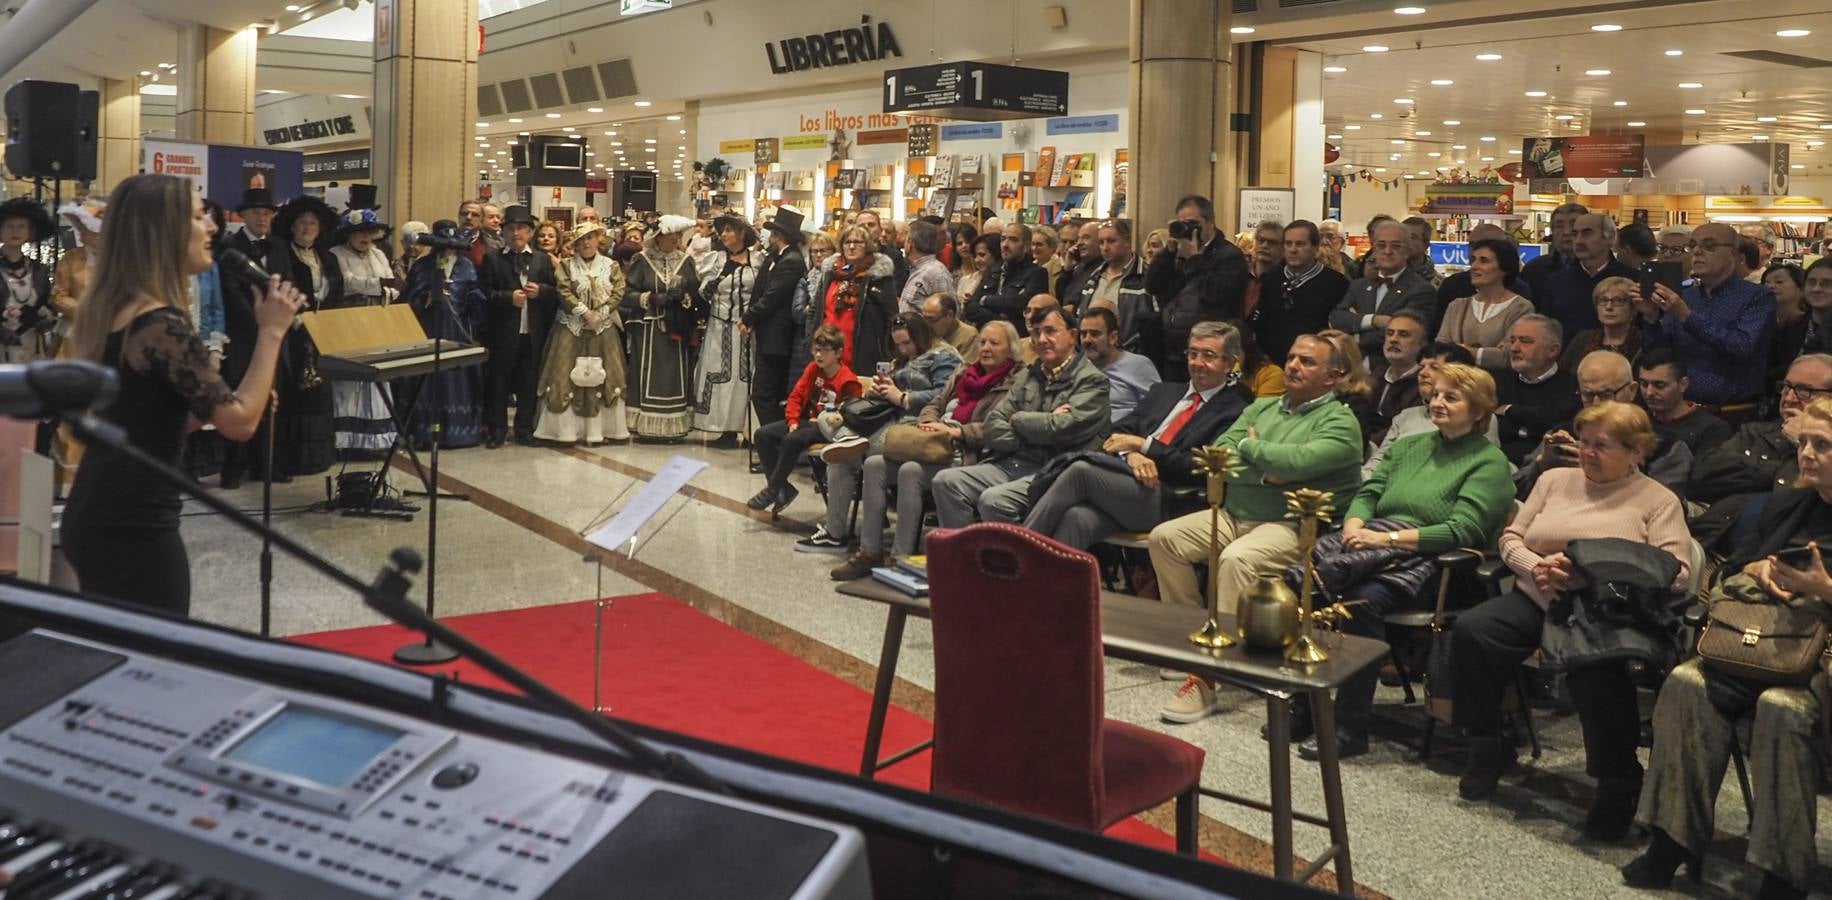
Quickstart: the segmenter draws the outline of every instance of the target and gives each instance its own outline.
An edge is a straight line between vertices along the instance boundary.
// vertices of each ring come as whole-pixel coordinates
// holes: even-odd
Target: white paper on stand
[[[629,552],[629,545],[639,530],[661,510],[667,501],[694,477],[710,465],[709,461],[674,455],[621,511],[602,527],[586,535],[586,540],[595,545],[614,552]]]

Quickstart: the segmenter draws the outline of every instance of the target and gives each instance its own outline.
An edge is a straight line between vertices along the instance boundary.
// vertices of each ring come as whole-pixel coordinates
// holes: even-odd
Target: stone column
[[[1251,57],[1258,76],[1247,80],[1257,85],[1257,96],[1251,99],[1258,116],[1246,140],[1254,142],[1256,152],[1247,155],[1258,168],[1249,171],[1246,159],[1239,166],[1240,185],[1294,188],[1297,218],[1317,221],[1323,216],[1325,183],[1323,163],[1325,137],[1321,54],[1280,46],[1269,46]],[[1258,223],[1241,223],[1242,230],[1254,227]]]
[[[178,82],[175,131],[177,139],[222,144],[253,144],[254,124],[257,32],[252,27],[230,32],[202,25],[189,25],[179,33]]]
[[[426,222],[453,217],[461,200],[476,196],[478,168],[474,156],[478,46],[478,0],[378,0],[375,4],[374,137],[372,147],[372,179],[378,186],[384,220],[396,224],[415,219]]]
[[[141,125],[141,104],[138,78],[119,79],[101,79],[97,131],[97,177],[92,187],[95,194],[106,196],[119,182],[137,173],[141,166],[140,131]]]
[[[1226,37],[1230,10],[1228,0],[1131,0],[1129,179],[1128,213],[1142,235],[1173,217],[1176,199],[1194,193],[1206,195],[1216,202],[1218,223],[1224,222],[1221,211],[1228,206],[1232,179],[1226,177],[1223,156],[1228,128],[1229,45]]]

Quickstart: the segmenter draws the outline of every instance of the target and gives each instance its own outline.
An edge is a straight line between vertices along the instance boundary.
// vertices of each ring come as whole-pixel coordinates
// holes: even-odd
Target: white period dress
[[[388,411],[387,384],[336,381],[332,384],[335,445],[338,450],[348,449],[384,451],[393,443],[396,427]],[[399,298],[399,290],[382,282],[394,279],[393,270],[385,254],[377,247],[371,246],[367,253],[359,254],[346,244],[331,249],[344,276],[344,306],[385,305]]]

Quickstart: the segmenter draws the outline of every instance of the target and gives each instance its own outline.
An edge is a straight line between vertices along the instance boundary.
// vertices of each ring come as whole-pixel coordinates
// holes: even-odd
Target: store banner
[[[1658,145],[1647,148],[1647,159],[1655,189],[1653,194],[1762,195],[1788,193],[1789,173],[1788,166],[1789,144],[1766,143],[1723,144]]]
[[[368,181],[371,171],[371,150],[358,150],[310,154],[303,157],[303,175],[305,183],[314,183],[336,181]]]
[[[227,207],[233,207],[245,190],[252,188],[267,188],[281,203],[304,193],[303,170],[304,155],[300,152],[227,145],[210,145],[209,150],[209,173],[206,196]]]
[[[823,133],[793,135],[782,139],[781,146],[784,151],[801,150],[824,150],[828,148],[829,136]]]
[[[1527,139],[1523,144],[1521,168],[1528,178],[1608,178],[1639,177],[1643,172],[1646,161],[1645,138],[1641,135],[1542,137]]]
[[[1427,186],[1425,201],[1420,211],[1430,214],[1447,215],[1504,216],[1514,214],[1513,184],[1467,183],[1463,184],[1434,184]]]
[[[1067,115],[1070,81],[1068,72],[974,62],[961,62],[892,70],[884,76],[883,113],[915,112],[969,121],[986,121]]]
[[[1054,118],[1046,121],[1046,133],[1050,135],[1119,132],[1120,117],[1115,114]]]
[[[325,145],[361,143],[372,140],[371,108],[366,100],[319,95],[300,95],[258,106],[255,116],[257,143],[268,147],[303,148]]]
[[[861,146],[889,144],[906,144],[908,139],[908,129],[893,129],[871,130],[858,132],[856,136],[856,143]]]
[[[1430,244],[1430,257],[1434,265],[1450,265],[1467,267],[1469,263],[1469,244],[1461,242],[1441,242],[1435,241]],[[1544,254],[1543,244],[1523,244],[1519,246],[1520,258],[1523,264]]]
[[[718,146],[719,154],[749,154],[754,153],[756,146],[756,140],[734,140],[720,142]]]
[[[1003,135],[1001,123],[981,123],[979,124],[945,125],[941,127],[941,139],[945,141],[968,140],[1001,140]]]
[[[209,166],[208,145],[195,143],[149,140],[142,140],[143,168],[147,173],[171,175],[187,179],[200,194],[208,188]]]

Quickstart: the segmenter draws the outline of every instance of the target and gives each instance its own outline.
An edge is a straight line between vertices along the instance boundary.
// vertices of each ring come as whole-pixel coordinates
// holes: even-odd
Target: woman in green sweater
[[[1452,363],[1440,367],[1428,413],[1437,430],[1397,440],[1347,508],[1342,530],[1319,541],[1312,555],[1320,589],[1329,601],[1345,603],[1352,614],[1342,628],[1347,633],[1385,640],[1384,617],[1395,610],[1429,605],[1437,574],[1433,556],[1458,547],[1490,548],[1504,525],[1515,492],[1505,455],[1485,437],[1496,402],[1496,387],[1491,375],[1477,367]],[[1353,757],[1368,751],[1368,724],[1379,671],[1371,666],[1339,688],[1334,704],[1341,757]],[[1293,732],[1304,736],[1299,755],[1312,760],[1318,755],[1308,709],[1294,703]],[[1302,571],[1293,565],[1286,578],[1295,583]]]

